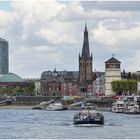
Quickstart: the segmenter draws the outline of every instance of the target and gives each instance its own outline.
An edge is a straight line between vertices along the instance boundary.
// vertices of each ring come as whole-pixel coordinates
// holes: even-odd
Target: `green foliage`
[[[13,93],[14,92],[13,88],[9,87],[0,87],[0,93]]]
[[[29,83],[31,84],[26,88],[25,89],[26,92],[34,92],[35,87],[35,83],[31,82],[33,83]]]
[[[5,93],[7,94],[14,95],[18,94],[21,95],[28,93],[32,93],[32,95],[34,95],[35,83],[31,82],[33,83],[31,83],[26,87],[22,88],[24,87],[20,87],[16,86],[18,87],[3,86],[0,87],[0,93],[6,94]]]
[[[119,93],[128,93],[128,92],[132,94],[132,93],[136,93],[137,89],[137,82],[134,80],[115,80],[117,81],[112,81],[111,84],[113,92],[114,92],[118,94]]]
[[[24,93],[24,88],[20,88],[20,87],[16,89],[16,93],[20,93],[18,94],[23,93]]]

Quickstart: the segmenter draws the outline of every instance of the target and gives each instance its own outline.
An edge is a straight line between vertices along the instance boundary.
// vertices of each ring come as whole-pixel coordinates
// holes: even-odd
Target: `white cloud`
[[[5,11],[2,11],[1,9],[0,14],[0,28],[4,27],[8,25],[8,23],[11,23],[13,18],[12,18],[10,13]]]
[[[91,11],[86,11],[82,6],[81,2],[77,1],[75,2],[69,2],[68,6],[63,7],[61,11],[59,11],[58,16],[58,18],[62,21],[79,20],[83,20],[83,18],[90,19],[115,19],[113,18],[117,19],[121,19],[132,18],[133,14],[131,12],[127,11],[116,11],[100,10],[94,10],[94,9]]]
[[[109,46],[118,46],[119,48],[119,44],[122,43],[124,42],[122,41],[135,41],[140,40],[139,31],[140,33],[140,23],[137,23],[136,26],[128,28],[126,28],[125,24],[118,24],[118,30],[115,30],[108,27],[111,27],[112,25],[113,24],[105,25],[104,22],[100,22],[99,26],[93,30],[92,31],[93,36],[95,40],[102,44],[105,44]]]
[[[52,25],[49,25],[49,28],[44,28],[42,29],[38,32],[36,32],[36,36],[37,35],[41,37],[44,38],[51,44],[76,44],[77,42],[77,40],[74,35],[74,31],[72,30],[72,26],[70,24],[66,23],[64,23],[55,21],[50,24]]]
[[[98,9],[103,10],[118,11],[129,11],[127,10],[132,11],[139,11],[140,9],[140,1],[136,0],[137,1],[127,0],[122,0],[124,1],[120,0],[116,1],[110,0],[104,0],[106,1],[101,0],[99,1],[91,1],[87,2],[85,1],[81,1],[81,2],[85,9],[89,11],[89,10],[96,9],[96,10]]]
[[[11,60],[10,71],[15,71],[13,72],[18,73],[23,70],[27,77],[30,77],[30,74],[33,73],[32,75],[36,77],[36,76],[34,73],[35,69],[39,70],[37,71],[42,70],[43,72],[44,68],[47,68],[47,65],[52,63],[53,64],[61,64],[62,58],[62,56],[61,51],[58,50],[54,48],[50,48],[49,46],[40,46],[29,48],[31,47],[25,47],[21,46],[19,49],[13,50],[15,51],[11,54],[10,55],[10,62]],[[40,75],[42,73],[39,73],[38,78]]]
[[[127,11],[118,11],[100,10],[96,9],[89,11],[85,11],[81,3],[77,1],[62,2],[56,1],[35,0],[33,1],[11,1],[11,10],[5,11],[0,10],[0,33],[1,37],[9,41],[10,55],[10,71],[18,74],[22,77],[40,77],[41,73],[45,70],[53,69],[55,67],[61,70],[78,70],[78,55],[82,49],[83,37],[83,33],[84,27],[83,23],[86,17],[88,26],[90,43],[90,50],[93,50],[93,58],[96,53],[96,48],[98,48],[98,52],[101,52],[107,48],[111,50],[106,52],[109,58],[111,51],[119,51],[121,52],[125,50],[127,46],[127,43],[138,46],[140,38],[139,34],[140,30],[140,24],[134,20],[138,20],[138,18],[136,19],[133,12]],[[97,65],[97,62],[105,62],[102,52],[102,58],[100,55],[94,60]],[[104,64],[99,64],[103,68],[104,70]],[[128,47],[132,47],[129,44]],[[91,32],[93,36],[89,33]],[[122,46],[126,46],[122,48]],[[132,54],[135,55],[136,53]]]
[[[137,50],[133,58],[128,57],[127,61],[126,59],[127,62],[125,62],[126,71],[133,72],[139,71],[140,69],[140,58],[139,60],[140,54],[140,50]],[[128,66],[128,64],[129,64],[129,65]]]
[[[129,12],[127,12],[117,11],[117,12],[105,10],[96,10],[98,11],[94,10],[93,11],[88,13],[87,16],[88,17],[98,19],[118,19],[131,18],[133,14]]]
[[[118,43],[117,40],[116,36],[113,35],[113,31],[107,30],[105,26],[103,26],[102,22],[101,22],[98,27],[91,31],[93,35],[94,39],[95,40],[100,43],[103,44],[110,45],[108,46],[113,45],[114,45]]]

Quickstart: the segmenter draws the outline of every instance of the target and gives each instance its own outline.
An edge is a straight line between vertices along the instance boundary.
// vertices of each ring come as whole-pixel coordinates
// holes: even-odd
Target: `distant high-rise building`
[[[7,74],[9,71],[9,60],[8,57],[9,59],[8,54],[8,41],[4,40],[5,39],[0,38],[0,74]]]

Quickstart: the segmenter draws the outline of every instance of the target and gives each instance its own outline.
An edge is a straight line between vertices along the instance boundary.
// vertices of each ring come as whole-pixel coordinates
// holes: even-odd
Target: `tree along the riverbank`
[[[114,92],[118,95],[123,94],[121,93],[128,94],[135,94],[137,91],[137,81],[133,80],[114,80],[116,81],[112,81],[111,84],[113,92]]]
[[[28,93],[32,93],[32,95],[33,95],[35,87],[35,85],[33,82],[31,83],[26,87],[0,87],[0,93],[4,93],[12,95],[23,95]]]

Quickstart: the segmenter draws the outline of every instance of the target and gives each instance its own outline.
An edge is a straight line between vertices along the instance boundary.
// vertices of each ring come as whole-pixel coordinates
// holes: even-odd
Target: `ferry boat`
[[[47,106],[46,109],[46,110],[53,111],[67,110],[68,108],[65,106],[61,104],[61,102],[56,103],[58,102],[54,103],[52,103]]]
[[[100,126],[104,125],[104,116],[102,115],[103,114],[95,110],[93,110],[88,107],[89,108],[84,109],[80,112],[76,113],[73,120],[74,125],[79,126]]]
[[[133,101],[129,101],[131,102],[127,102],[126,105],[125,110],[124,108],[124,113],[127,114],[140,114],[140,108],[137,102]]]
[[[123,113],[124,110],[126,105],[124,101],[123,100],[119,100],[115,102],[114,102],[111,109],[113,111],[111,112],[119,113]]]

